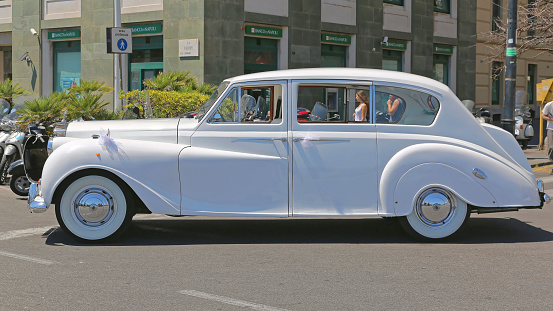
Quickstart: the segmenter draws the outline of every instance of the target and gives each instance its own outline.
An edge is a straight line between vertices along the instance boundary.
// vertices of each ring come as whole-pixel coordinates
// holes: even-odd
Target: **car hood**
[[[100,135],[102,131],[109,132],[111,139],[129,139],[162,142],[177,143],[177,129],[186,130],[194,130],[198,125],[197,120],[190,118],[160,118],[158,119],[144,119],[122,120],[94,121],[70,122],[67,129],[66,137],[71,138],[89,138],[93,135]]]

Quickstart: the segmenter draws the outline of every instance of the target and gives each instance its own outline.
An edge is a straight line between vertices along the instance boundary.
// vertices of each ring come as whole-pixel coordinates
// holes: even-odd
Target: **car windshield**
[[[230,83],[225,81],[224,80],[217,88],[203,106],[199,108],[198,112],[196,115],[196,119],[200,122],[217,100],[224,91],[228,85]]]

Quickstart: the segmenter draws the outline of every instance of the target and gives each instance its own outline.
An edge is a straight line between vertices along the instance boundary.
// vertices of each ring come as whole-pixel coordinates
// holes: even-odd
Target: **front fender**
[[[168,214],[180,214],[180,178],[178,170],[178,155],[185,146],[171,143],[162,143],[146,141],[128,140],[114,140],[116,145],[109,148],[99,144],[99,140],[93,139],[80,139],[63,144],[52,153],[45,163],[41,180],[41,190],[44,200],[47,205],[51,204],[56,188],[71,174],[86,169],[96,169],[108,171],[116,175],[129,185],[150,210],[155,213]]]
[[[4,153],[4,155],[8,156],[13,154],[17,152],[17,147],[11,144],[10,144],[6,146]]]
[[[467,203],[479,207],[515,207],[536,206],[540,205],[539,193],[535,181],[531,182],[521,167],[495,154],[485,154],[473,149],[450,145],[430,143],[411,146],[399,151],[388,163],[382,172],[379,193],[381,201],[380,208],[380,215],[406,215],[411,212],[416,194],[421,190],[430,186],[440,186],[449,189]],[[475,168],[485,172],[486,179],[477,178],[472,172]]]
[[[13,161],[15,162],[11,163],[7,171],[8,174],[12,174],[12,171],[17,167],[21,166],[22,169],[23,167],[23,160],[19,159],[21,160]]]

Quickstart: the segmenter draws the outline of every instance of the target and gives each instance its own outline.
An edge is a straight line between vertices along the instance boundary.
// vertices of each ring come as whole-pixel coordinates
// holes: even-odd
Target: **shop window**
[[[146,79],[151,79],[153,78],[163,71],[163,36],[152,36],[150,37],[133,37],[133,53],[129,54],[129,90],[141,90],[144,88],[143,81]]]
[[[450,0],[434,0],[434,11],[437,12],[450,14]]]
[[[0,47],[0,76],[3,80],[8,79],[12,79],[12,47],[10,46],[4,46]]]
[[[382,64],[382,69],[386,70],[399,71],[403,71],[403,52],[401,51],[383,49]]]
[[[63,91],[75,85],[80,85],[81,77],[81,56],[80,41],[67,41],[63,42],[54,42],[53,45],[54,84],[54,91],[59,92]]]
[[[279,40],[253,37],[244,37],[244,73],[251,73],[275,70],[277,70],[278,48],[278,41]]]
[[[404,4],[404,0],[385,0],[382,2],[387,3],[397,5],[403,6]]]
[[[449,58],[451,58],[447,55],[439,54],[434,54],[433,57],[433,78],[438,81],[446,85],[449,85]]]
[[[321,67],[346,67],[346,63],[347,47],[338,45],[322,44],[321,47]]]
[[[499,62],[493,62],[492,65],[492,74],[491,89],[492,87],[491,94],[491,104],[494,105],[500,105],[501,103],[502,85],[501,81],[503,80],[502,77],[503,69],[502,71],[503,65],[503,63]]]
[[[492,7],[492,31],[494,31],[498,30],[498,23],[501,23],[502,14],[502,0],[493,0]]]
[[[527,105],[532,106],[536,104],[536,91],[537,69],[537,65],[535,64],[529,64],[528,66],[527,87]]]

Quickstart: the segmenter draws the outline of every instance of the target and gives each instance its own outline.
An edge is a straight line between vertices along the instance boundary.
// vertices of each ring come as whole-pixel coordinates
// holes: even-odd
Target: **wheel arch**
[[[536,187],[513,166],[506,163],[506,159],[496,158],[482,152],[460,146],[434,143],[424,143],[410,146],[399,151],[388,161],[382,171],[379,187],[379,214],[386,216],[402,216],[407,215],[411,212],[416,196],[425,189],[433,186],[446,188],[469,205],[483,207],[512,206],[529,206],[534,199],[539,200],[537,193],[533,199],[531,189]],[[479,178],[472,172],[476,169],[482,169],[487,176]],[[518,193],[511,189],[522,189]]]
[[[85,176],[96,175],[108,178],[117,184],[125,192],[132,196],[133,201],[135,205],[136,212],[141,213],[151,213],[142,200],[135,191],[126,181],[121,178],[116,174],[108,170],[99,168],[86,168],[84,169],[78,170],[71,173],[63,178],[60,183],[58,183],[54,190],[51,202],[57,205],[63,194],[63,191],[74,181],[80,178]]]

